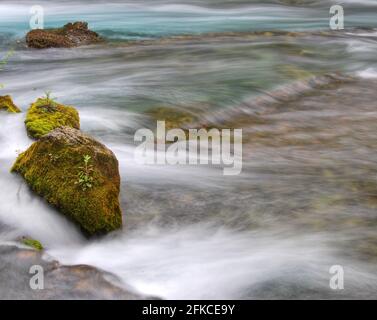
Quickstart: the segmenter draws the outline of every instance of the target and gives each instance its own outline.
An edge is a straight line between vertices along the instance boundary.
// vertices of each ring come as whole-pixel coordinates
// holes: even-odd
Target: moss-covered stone
[[[39,251],[42,251],[44,249],[42,244],[37,240],[31,238],[23,237],[21,240],[21,242],[25,245],[33,248]]]
[[[32,189],[63,213],[78,223],[87,235],[102,234],[120,228],[122,224],[122,215],[119,203],[120,181],[118,162],[113,152],[91,137],[75,129],[68,127],[60,127],[44,136],[18,157],[11,171],[21,174]]]
[[[9,112],[12,113],[20,113],[21,111],[14,103],[11,97],[12,96],[7,95],[5,96],[0,96],[0,110],[4,110]]]
[[[48,98],[39,98],[36,102],[31,105],[27,113],[25,123],[27,131],[29,136],[37,139],[57,128],[63,126],[68,126],[76,129],[80,129],[80,121],[78,112],[75,108],[57,103]]]

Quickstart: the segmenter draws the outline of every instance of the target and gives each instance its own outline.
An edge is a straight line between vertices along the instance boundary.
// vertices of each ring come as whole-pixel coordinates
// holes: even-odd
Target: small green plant
[[[46,112],[55,112],[56,110],[57,103],[56,100],[57,98],[51,96],[51,91],[44,91],[45,95],[42,99],[42,102],[41,107],[45,109],[43,110]]]
[[[78,173],[78,180],[74,183],[80,186],[83,191],[85,191],[93,187],[93,182],[94,180],[93,175],[94,169],[93,165],[90,164],[91,156],[87,155],[84,155],[83,159],[84,165],[79,167],[80,171]]]
[[[31,247],[39,251],[43,250],[44,249],[42,244],[37,240],[29,238],[24,237],[23,236],[21,240],[24,245]]]
[[[51,91],[47,91],[43,92],[45,93],[45,100],[48,104],[52,104],[54,103],[54,99],[55,99],[57,98],[52,98],[51,95]]]

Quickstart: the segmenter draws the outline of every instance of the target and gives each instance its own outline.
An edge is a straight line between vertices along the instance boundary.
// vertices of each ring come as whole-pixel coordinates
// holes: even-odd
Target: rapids
[[[26,149],[32,142],[26,135],[23,123],[25,113],[17,115],[0,114],[0,243],[6,243],[25,234],[40,240],[46,248],[46,254],[68,265],[87,264],[112,273],[141,293],[168,299],[333,298],[376,298],[377,272],[377,215],[376,90],[377,64],[377,9],[375,1],[345,1],[347,31],[332,33],[328,30],[328,10],[333,1],[300,1],[303,5],[291,5],[296,1],[172,1],[39,1],[45,8],[45,22],[48,27],[59,26],[69,21],[87,20],[91,28],[110,40],[107,44],[69,49],[28,50],[21,40],[28,28],[30,1],[1,1],[0,43],[1,57],[12,47],[16,52],[1,72],[2,94],[11,94],[16,104],[26,111],[29,104],[50,89],[61,103],[75,105],[81,114],[82,130],[93,135],[112,149],[119,159],[122,180],[121,199],[124,217],[124,228],[103,238],[89,240],[83,237],[77,227],[30,192],[21,178],[11,174],[9,170],[19,151]],[[162,106],[190,110],[204,119],[244,130],[243,172],[238,176],[222,176],[222,169],[214,166],[148,166],[135,162],[133,134],[140,128],[154,128],[155,124],[145,114],[145,110]],[[341,264],[345,269],[345,291],[334,291],[329,288],[329,267]],[[250,34],[262,30],[303,31],[298,36]],[[158,39],[180,35],[198,35],[197,40],[183,39],[164,42]],[[211,37],[204,34],[234,31],[233,37]],[[312,83],[328,74],[337,75],[328,83]],[[152,40],[148,45],[128,44],[130,40]]]

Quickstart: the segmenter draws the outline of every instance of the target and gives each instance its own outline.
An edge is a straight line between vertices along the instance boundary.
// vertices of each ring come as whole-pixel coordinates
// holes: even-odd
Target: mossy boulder
[[[88,24],[85,22],[77,22],[73,23],[69,23],[65,25],[61,28],[51,29],[38,29],[32,30],[26,34],[26,42],[29,47],[38,49],[53,48],[67,48],[76,47],[82,45],[87,45],[97,43],[102,40],[97,33],[88,29]]]
[[[76,129],[68,127],[60,127],[45,135],[31,146],[28,150],[19,155],[11,171],[16,172],[23,176],[30,188],[63,213],[79,224],[84,232],[88,235],[103,234],[122,227],[122,215],[119,202],[120,178],[117,159],[111,151],[98,141]]]
[[[80,129],[80,122],[79,115],[76,109],[70,106],[66,106],[53,101],[48,98],[39,98],[36,102],[31,105],[27,113],[25,123],[27,131],[29,136],[37,139],[57,128],[63,126],[68,126],[76,129]]]
[[[14,103],[11,97],[12,96],[7,95],[5,96],[0,96],[0,110],[4,110],[9,112],[12,113],[20,113],[21,111]]]

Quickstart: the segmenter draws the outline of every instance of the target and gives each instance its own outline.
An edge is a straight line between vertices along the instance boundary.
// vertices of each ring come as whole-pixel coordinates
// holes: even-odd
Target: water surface
[[[100,239],[86,240],[74,225],[31,193],[20,178],[8,172],[19,150],[24,150],[33,142],[26,136],[23,124],[24,114],[14,115],[0,114],[0,189],[2,196],[0,204],[0,241],[8,241],[25,234],[39,239],[47,249],[47,253],[65,264],[88,264],[113,273],[140,292],[170,299],[331,298],[375,298],[377,243],[375,234],[377,198],[376,167],[376,114],[375,93],[377,76],[376,39],[376,6],[374,1],[349,1],[345,2],[347,31],[331,33],[328,29],[328,13],[331,1],[301,1],[295,6],[293,1],[207,1],[171,1],[85,2],[55,1],[41,2],[46,8],[45,25],[52,27],[76,20],[86,20],[94,30],[110,40],[108,44],[70,49],[29,50],[19,41],[28,29],[30,2],[0,2],[0,11],[6,10],[7,14],[0,24],[0,46],[3,54],[14,46],[15,53],[1,74],[2,92],[13,96],[16,103],[25,111],[31,102],[50,89],[61,103],[74,105],[79,110],[83,129],[108,145],[118,156],[122,180],[121,199],[124,217],[124,229]],[[222,168],[207,166],[145,166],[133,161],[133,132],[142,127],[154,128],[155,124],[144,112],[162,106],[193,112],[203,120],[244,130],[243,174],[232,177],[222,175]],[[346,273],[345,291],[334,291],[329,288],[329,268],[333,265],[343,265]],[[252,33],[252,31],[301,31],[297,34]],[[196,35],[197,37],[165,41],[161,37]],[[141,39],[152,41],[141,45],[127,42]],[[232,36],[221,34],[232,31]]]

